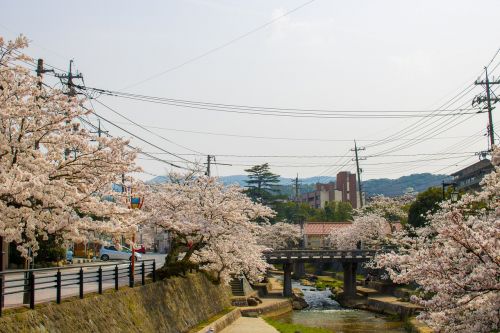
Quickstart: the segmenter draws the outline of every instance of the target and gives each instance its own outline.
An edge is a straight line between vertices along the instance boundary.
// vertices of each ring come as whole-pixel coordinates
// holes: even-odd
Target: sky
[[[98,114],[154,145],[147,144],[102,120],[101,124],[111,135],[131,138],[131,144],[164,160],[186,167],[184,159],[204,163],[208,154],[217,156],[211,174],[218,176],[241,174],[252,165],[269,162],[272,171],[286,177],[334,176],[340,170],[355,172],[354,139],[361,150],[362,179],[391,178],[422,172],[449,174],[478,160],[474,153],[487,149],[487,114],[470,110],[473,97],[484,92],[484,88],[472,85],[488,64],[491,76],[500,77],[500,55],[494,57],[500,46],[497,25],[500,2],[492,0],[441,0],[437,1],[365,0],[340,1],[324,0],[263,0],[241,1],[218,0],[152,1],[0,1],[0,36],[11,39],[22,33],[32,41],[26,53],[35,59],[42,57],[47,64],[66,70],[71,59],[89,87],[173,99],[245,106],[275,108],[340,111],[352,115],[361,110],[366,114],[400,115],[404,111],[413,118],[344,118],[290,117],[235,113],[160,104],[101,95],[92,104]],[[142,180],[165,174],[171,166],[139,154],[138,164],[143,167]],[[49,84],[58,86],[56,79],[47,74],[44,79]],[[105,106],[143,126],[138,128]],[[500,130],[500,119],[495,109],[493,116]],[[89,120],[97,125],[97,116],[89,115]],[[413,116],[432,115],[424,119]]]

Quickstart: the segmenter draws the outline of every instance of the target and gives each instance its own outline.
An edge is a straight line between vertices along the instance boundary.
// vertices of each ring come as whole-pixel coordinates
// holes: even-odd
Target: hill
[[[408,176],[404,176],[396,179],[389,179],[385,178],[368,180],[363,182],[363,190],[367,196],[371,196],[379,194],[382,194],[389,197],[398,196],[404,194],[407,188],[411,187],[415,192],[421,192],[432,186],[441,186],[441,181],[450,179],[448,175],[438,175],[427,173],[422,173],[420,174],[413,174]]]
[[[450,178],[446,175],[438,175],[427,173],[415,174],[394,179],[385,178],[368,180],[363,182],[363,190],[368,197],[379,194],[392,197],[404,194],[408,188],[413,188],[414,191],[419,192],[423,191],[429,187],[434,186],[441,186],[441,182]],[[335,181],[335,177],[312,177],[300,179],[300,193],[305,193],[314,190],[314,184],[320,181],[324,183]],[[245,181],[248,177],[245,175],[220,176],[220,179],[225,185],[238,184],[243,187],[246,185]],[[293,183],[296,179],[280,177],[280,181],[281,193],[287,195],[291,196],[293,192]],[[147,182],[150,183],[162,183],[166,181],[166,177],[162,176],[158,176]]]
[[[247,175],[232,175],[230,176],[223,176],[219,178],[222,183],[226,185],[237,184],[243,187],[246,185],[245,180],[247,180]],[[311,177],[307,178],[301,178],[300,183],[304,185],[310,185],[318,183],[316,182],[321,182],[325,183],[328,182],[335,181],[335,177]],[[162,183],[168,179],[164,176],[158,176],[146,182],[151,184]],[[295,178],[290,178],[280,177],[280,181],[279,185],[288,185],[295,181]]]

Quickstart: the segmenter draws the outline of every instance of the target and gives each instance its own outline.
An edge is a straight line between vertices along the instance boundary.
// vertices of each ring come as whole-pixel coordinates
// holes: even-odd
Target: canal
[[[335,300],[330,299],[331,292],[327,290],[320,291],[308,286],[302,286],[300,283],[293,281],[293,288],[300,288],[309,307],[303,310],[291,312],[272,318],[276,320],[288,323],[299,324],[310,327],[319,327],[331,330],[336,333],[371,333],[375,332],[394,333],[406,332],[404,328],[404,323],[398,319],[362,310],[349,309],[341,307]]]

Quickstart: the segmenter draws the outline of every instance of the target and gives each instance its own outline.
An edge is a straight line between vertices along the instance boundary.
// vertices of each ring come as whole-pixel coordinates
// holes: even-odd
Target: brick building
[[[315,191],[303,194],[301,197],[301,202],[308,203],[311,207],[318,208],[324,208],[326,202],[350,202],[353,208],[359,208],[359,193],[357,190],[357,184],[356,175],[351,173],[348,171],[340,171],[337,175],[335,184],[332,182],[327,184],[317,183]]]

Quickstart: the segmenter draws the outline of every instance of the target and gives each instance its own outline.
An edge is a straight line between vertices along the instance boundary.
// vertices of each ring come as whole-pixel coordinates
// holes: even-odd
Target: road
[[[102,262],[101,261],[83,265],[75,265],[71,268],[67,268],[61,269],[62,281],[61,298],[65,298],[79,295],[79,284],[78,286],[80,268],[83,267],[84,277],[84,294],[98,291],[98,268],[102,267],[103,282],[102,286],[103,290],[110,289],[115,287],[114,272],[116,265],[119,269],[119,273],[118,286],[125,286],[129,284],[128,271],[129,261],[114,261]],[[46,288],[35,291],[35,303],[41,303],[56,300],[56,290],[55,286],[56,282],[55,271],[39,271],[35,273],[35,288]],[[9,294],[4,296],[4,308],[19,307],[23,305],[23,287],[19,285],[23,284],[24,274],[20,272],[6,275],[4,286],[4,292]],[[142,256],[144,260],[151,259],[155,259],[157,269],[163,266],[165,259],[165,254],[159,254],[149,253]],[[141,282],[141,277],[136,267],[135,280],[136,284]]]

